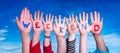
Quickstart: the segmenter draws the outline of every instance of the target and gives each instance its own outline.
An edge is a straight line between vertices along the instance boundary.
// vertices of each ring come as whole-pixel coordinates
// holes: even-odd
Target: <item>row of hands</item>
[[[39,11],[34,13],[34,19],[32,19],[32,13],[31,15],[29,9],[25,8],[24,8],[21,13],[20,19],[18,19],[17,15],[16,18],[16,22],[18,27],[22,33],[30,33],[30,32],[33,26],[34,33],[41,33],[41,32],[44,28],[45,32],[45,35],[46,33],[49,37],[50,35],[50,34],[52,31],[53,29],[55,33],[57,36],[65,36],[66,32],[67,29],[70,36],[71,34],[71,36],[74,35],[77,30],[79,30],[80,34],[83,36],[87,35],[89,31],[90,33],[90,30],[93,34],[97,34],[96,35],[101,33],[103,23],[103,19],[104,18],[100,19],[100,15],[99,11],[98,14],[95,10],[94,15],[93,14],[91,11],[90,16],[91,20],[91,24],[92,25],[88,24],[88,13],[83,12],[82,14],[80,13],[79,12],[79,16],[74,16],[74,14],[70,15],[69,16],[68,20],[65,16],[63,21],[62,19],[61,21],[61,15],[60,15],[57,17],[53,15],[49,14],[46,14],[46,21],[44,21],[43,17],[43,13],[42,13]],[[52,24],[54,19],[55,23],[53,26]],[[27,23],[26,27],[25,28],[24,24]],[[68,26],[65,26],[65,22],[66,24]],[[49,25],[49,29],[48,27]],[[95,27],[96,26],[98,27]],[[97,29],[99,30],[96,30]]]

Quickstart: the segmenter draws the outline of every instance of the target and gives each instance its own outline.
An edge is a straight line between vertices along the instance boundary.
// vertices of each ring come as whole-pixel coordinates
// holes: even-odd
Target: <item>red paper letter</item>
[[[73,30],[74,30],[74,25],[70,25],[70,29]]]
[[[40,26],[38,26],[39,22],[35,22],[35,24],[36,28],[40,28]]]
[[[98,25],[94,25],[94,31],[97,32],[99,30],[100,26]]]
[[[51,24],[46,24],[46,28],[49,29],[51,29],[47,26]]]

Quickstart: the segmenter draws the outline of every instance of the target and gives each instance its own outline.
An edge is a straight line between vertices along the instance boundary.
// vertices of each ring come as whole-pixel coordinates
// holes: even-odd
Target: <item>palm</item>
[[[46,26],[45,29],[46,32],[51,32],[52,30],[52,23],[48,21],[49,22],[47,22],[43,25]]]
[[[43,27],[42,22],[38,20],[34,20],[36,21],[33,21],[33,27],[34,31],[42,31]],[[36,26],[36,24],[37,22],[38,24],[37,25],[39,26]]]
[[[90,33],[91,27],[89,24],[84,23],[80,23],[79,26],[78,26],[81,34],[87,34],[89,31]],[[82,29],[84,28],[80,26],[83,25],[81,24],[86,25],[86,29]]]
[[[60,24],[56,24],[54,27],[55,34],[58,36],[65,36],[66,32],[66,27],[64,25]],[[62,30],[61,31],[61,29],[62,29]]]
[[[19,28],[21,32],[30,32],[30,31],[32,27],[32,23],[31,18],[32,20],[32,15],[30,14],[28,9],[26,7],[24,10],[23,8],[20,19],[20,21],[17,16],[16,18],[16,22],[18,26],[18,28]]]

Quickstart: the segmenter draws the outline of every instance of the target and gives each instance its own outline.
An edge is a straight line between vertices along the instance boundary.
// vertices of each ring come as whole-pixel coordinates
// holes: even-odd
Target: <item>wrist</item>
[[[36,36],[40,36],[40,33],[42,32],[34,32],[35,37]]]
[[[93,35],[97,36],[101,35],[101,33],[93,33]]]
[[[80,37],[85,38],[87,38],[87,34],[82,35],[84,34],[80,35]]]
[[[100,38],[101,36],[101,34],[94,34],[94,38]]]
[[[35,34],[40,34],[42,32],[40,31],[34,31]]]
[[[65,38],[65,36],[57,36],[57,39],[60,40],[64,40]]]
[[[30,33],[25,32],[21,32],[22,38],[26,38],[30,36]]]
[[[51,32],[45,32],[45,36],[50,36]]]
[[[68,37],[68,41],[72,41],[75,40],[75,34],[70,34]]]

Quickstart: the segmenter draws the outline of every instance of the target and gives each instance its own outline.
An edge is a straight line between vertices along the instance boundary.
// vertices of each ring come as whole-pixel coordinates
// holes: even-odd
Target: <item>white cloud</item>
[[[103,39],[104,39],[105,43],[108,48],[110,52],[111,53],[115,53],[115,52],[120,53],[119,49],[120,49],[120,43],[119,45],[120,41],[120,34],[116,33],[112,33],[110,34],[102,35]],[[90,36],[93,34],[90,34],[92,33],[88,34],[87,43],[88,52],[93,52],[96,48],[96,44],[93,36]],[[79,52],[79,40],[80,42],[79,38],[80,40],[79,34],[79,32],[76,37],[76,52]],[[115,48],[117,49],[112,49]],[[118,52],[118,51],[119,51],[119,52]]]
[[[5,40],[7,38],[3,37],[0,37],[0,41]]]
[[[0,53],[21,53],[22,49],[21,50],[22,46],[20,43],[16,42],[0,42]]]
[[[0,35],[1,34],[8,32],[6,29],[1,29],[0,31]]]
[[[5,29],[1,29],[0,32],[0,41],[2,41],[6,39],[6,37],[3,37],[7,35],[6,33],[9,32]]]
[[[104,35],[103,37],[105,41],[107,44],[108,45],[116,46],[120,46],[120,44],[117,43],[120,43],[120,35],[116,33],[110,33],[112,34]]]

